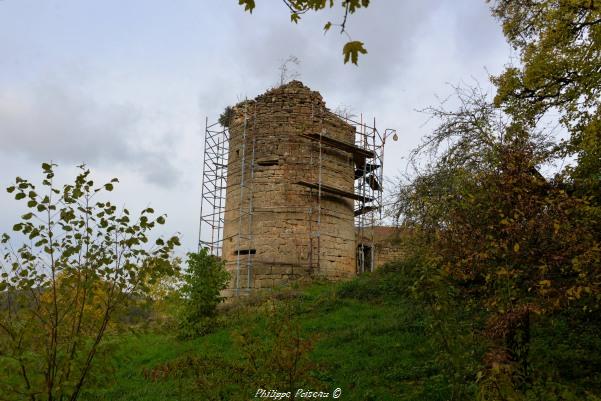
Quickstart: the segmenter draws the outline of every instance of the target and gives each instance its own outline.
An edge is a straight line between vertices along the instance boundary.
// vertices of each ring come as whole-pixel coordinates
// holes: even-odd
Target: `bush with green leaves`
[[[114,322],[114,314],[133,297],[142,295],[153,280],[169,273],[169,263],[155,263],[169,259],[174,248],[179,245],[178,237],[174,236],[167,240],[157,239],[154,245],[149,245],[149,233],[156,225],[165,223],[165,215],[153,217],[154,210],[148,207],[136,218],[132,218],[127,208],[119,211],[115,205],[103,198],[105,191],[112,191],[116,179],[97,187],[90,177],[90,171],[83,165],[73,184],[57,186],[54,180],[56,165],[44,163],[41,190],[27,180],[17,177],[15,183],[6,189],[18,201],[24,202],[29,210],[12,229],[22,236],[16,243],[6,234],[2,235],[3,256],[0,260],[0,400],[77,400],[85,386],[98,382],[106,366],[98,362],[106,348],[104,338]]]
[[[226,288],[230,278],[230,274],[225,268],[225,262],[214,255],[210,255],[206,247],[196,253],[188,253],[187,270],[183,275],[183,284],[180,290],[182,305],[180,316],[180,337],[191,337],[206,334],[212,330],[216,324],[217,307],[224,299],[220,293]]]

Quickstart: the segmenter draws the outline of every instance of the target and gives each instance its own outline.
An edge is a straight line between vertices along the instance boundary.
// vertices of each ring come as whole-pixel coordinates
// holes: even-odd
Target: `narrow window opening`
[[[277,159],[271,159],[267,160],[258,160],[257,163],[258,166],[274,166],[279,165],[279,160]]]
[[[234,251],[234,255],[241,255],[256,254],[256,249],[239,249],[241,250]]]

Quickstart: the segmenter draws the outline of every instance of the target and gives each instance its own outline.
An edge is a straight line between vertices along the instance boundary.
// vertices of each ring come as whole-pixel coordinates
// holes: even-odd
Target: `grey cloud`
[[[342,11],[337,7],[324,13],[306,14],[298,25],[292,24],[280,11],[261,9],[250,18],[243,18],[236,28],[235,38],[239,38],[232,46],[236,62],[237,75],[247,75],[251,82],[246,82],[246,87],[261,93],[265,88],[253,83],[276,82],[278,77],[277,67],[281,60],[292,54],[300,58],[302,63],[299,69],[302,81],[333,99],[343,99],[334,103],[364,104],[366,98],[372,98],[374,102],[383,101],[382,95],[390,86],[391,82],[397,81],[412,64],[414,52],[422,30],[429,24],[429,16],[441,6],[441,2],[430,0],[417,1],[400,1],[375,3],[351,16],[347,27],[352,39],[364,41],[369,53],[361,58],[359,67],[342,64],[342,46],[349,39],[334,27],[324,37],[323,26],[326,21],[340,22]]]
[[[68,93],[63,87],[45,84],[32,90],[13,90],[0,93],[0,137],[3,151],[25,153],[32,158],[38,160],[60,159],[69,162],[87,160],[95,163],[104,153],[109,154],[112,159],[123,159],[127,154],[127,148],[124,144],[120,132],[130,129],[138,118],[130,107],[113,107],[103,108],[81,94]]]
[[[95,102],[91,94],[68,88],[64,83],[60,86],[49,83],[44,83],[37,86],[0,91],[0,152],[21,154],[36,162],[51,161],[67,163],[114,164],[122,165],[137,172],[150,182],[163,186],[171,186],[177,182],[178,173],[169,160],[167,152],[171,150],[171,144],[163,139],[158,147],[159,151],[149,151],[140,146],[139,127],[143,121],[140,111],[129,105],[112,104],[106,105]]]
[[[172,187],[180,181],[181,172],[171,163],[170,163],[165,155],[154,152],[148,152],[141,157],[136,172],[140,173],[149,182],[162,187]]]
[[[485,58],[487,54],[498,50],[493,44],[499,43],[504,41],[501,24],[491,16],[491,12],[488,5],[483,2],[475,4],[471,1],[464,1],[453,4],[449,4],[447,9],[455,6],[455,38],[460,56],[472,60],[479,60]]]

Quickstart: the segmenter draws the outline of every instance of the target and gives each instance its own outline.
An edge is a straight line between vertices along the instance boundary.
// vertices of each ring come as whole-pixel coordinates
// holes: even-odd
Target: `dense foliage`
[[[509,68],[493,80],[499,88],[493,103],[476,88],[457,88],[458,109],[447,110],[443,106],[426,109],[440,124],[414,153],[415,175],[400,188],[396,206],[397,217],[414,233],[420,252],[434,262],[432,267],[446,284],[457,289],[463,298],[480,305],[486,313],[486,324],[479,335],[491,342],[484,356],[478,395],[480,399],[552,399],[547,386],[550,377],[534,368],[532,320],[536,318],[546,322],[569,314],[585,328],[595,327],[601,304],[601,201],[600,197],[601,169],[599,103],[601,87],[600,52],[601,24],[599,4],[590,1],[566,0],[493,1],[493,13],[501,20],[508,40],[520,53],[522,66]],[[545,123],[558,111],[560,123],[569,135],[566,141],[558,141]],[[576,162],[558,166],[555,162],[570,157]],[[567,391],[558,399],[578,399],[576,395]]]
[[[218,304],[225,299],[220,293],[226,288],[230,278],[230,274],[225,268],[224,261],[208,253],[208,248],[203,248],[197,253],[188,253],[187,269],[182,276],[183,284],[179,291],[180,297],[183,304],[180,319],[180,334],[185,337],[204,334],[212,330],[215,325],[215,318]]]

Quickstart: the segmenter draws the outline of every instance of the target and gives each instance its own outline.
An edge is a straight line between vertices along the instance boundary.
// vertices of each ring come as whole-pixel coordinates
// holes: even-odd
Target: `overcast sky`
[[[97,182],[117,176],[120,181],[112,200],[135,211],[149,205],[169,216],[163,234],[182,233],[183,252],[195,250],[198,237],[202,144],[205,116],[214,121],[226,106],[257,95],[279,82],[279,65],[292,54],[300,59],[300,80],[321,93],[331,110],[342,105],[370,119],[375,117],[379,128],[397,128],[400,141],[387,143],[385,175],[392,178],[405,168],[405,156],[433,126],[416,110],[434,104],[452,92],[449,84],[478,81],[485,90],[494,91],[487,74],[498,74],[513,55],[484,0],[377,0],[350,18],[347,29],[354,40],[362,40],[370,53],[360,58],[359,67],[342,62],[341,48],[347,39],[333,29],[324,37],[322,28],[327,20],[340,21],[341,10],[305,16],[299,25],[290,24],[286,7],[278,0],[259,0],[252,15],[245,13],[236,0],[101,0],[0,0],[0,185],[5,189],[17,176],[40,179],[40,163],[51,160],[59,164],[58,178],[66,181],[75,175],[75,166],[85,162],[92,170]],[[0,232],[9,231],[23,210],[3,189],[0,193]]]

